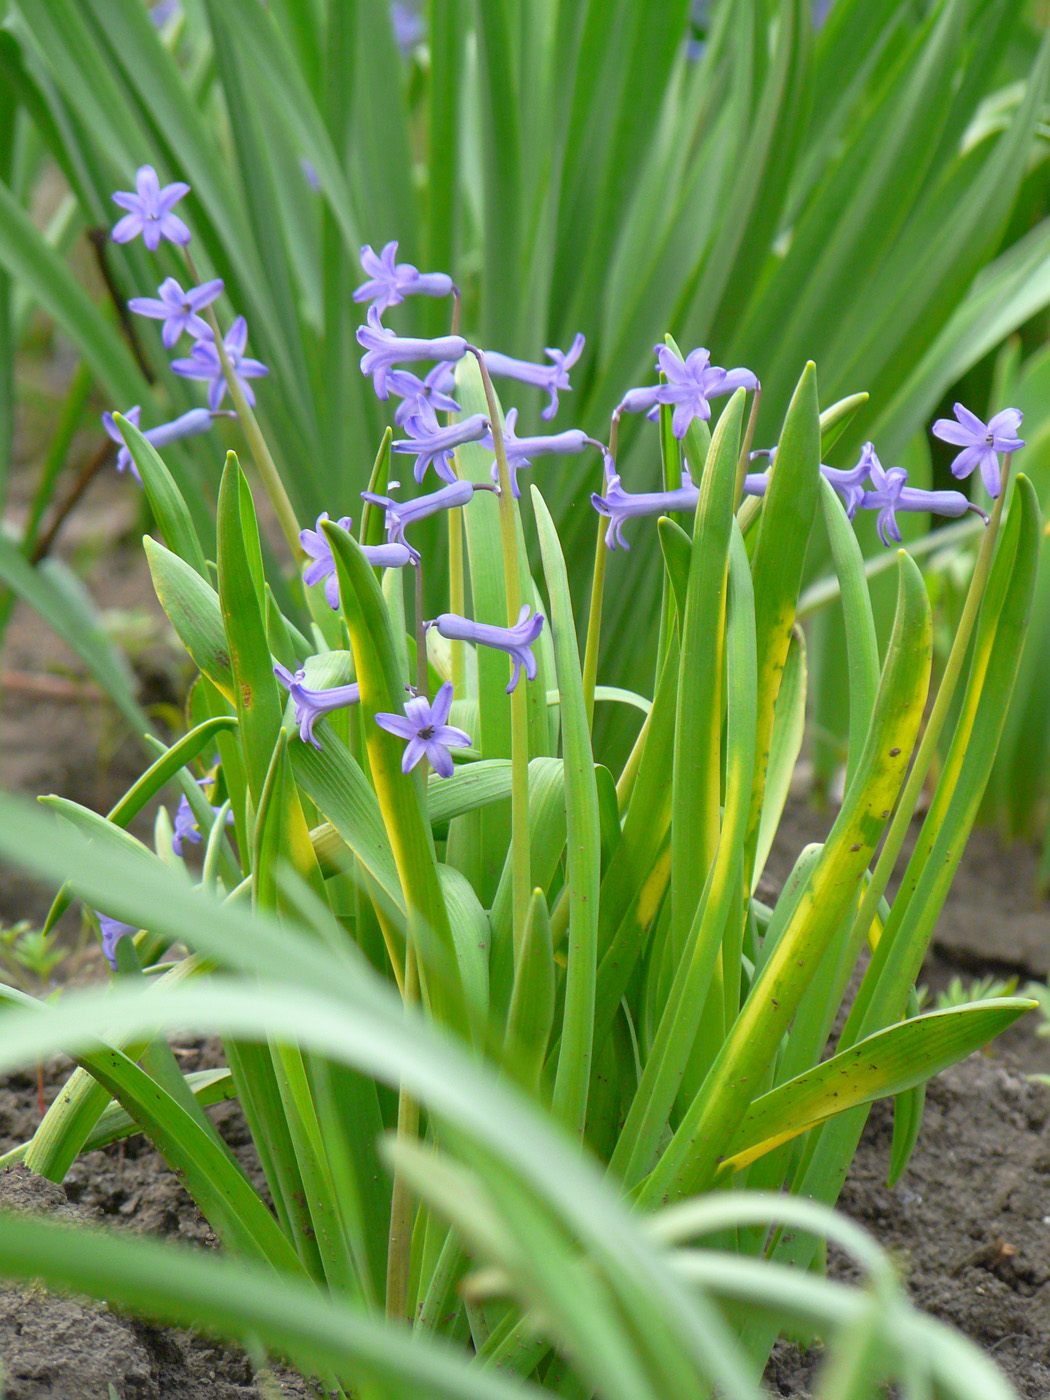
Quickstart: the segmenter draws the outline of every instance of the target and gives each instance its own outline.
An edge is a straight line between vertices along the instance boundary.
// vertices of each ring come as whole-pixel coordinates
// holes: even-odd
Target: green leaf
[[[913,1018],[874,1034],[755,1100],[729,1141],[726,1158],[718,1171],[734,1173],[781,1143],[839,1113],[873,1100],[899,1094],[923,1082],[988,1043],[1023,1015],[1037,1007],[1037,1002],[1020,998],[1003,998],[979,1002]]]
[[[533,1094],[537,1093],[553,1025],[555,1010],[555,967],[549,915],[542,889],[533,892],[529,913],[514,972],[514,984],[506,1022],[504,1056],[516,1078]]]
[[[121,414],[114,412],[113,419],[124,440],[138,471],[156,521],[170,549],[205,579],[209,577],[204,553],[181,491],[157,452],[136,426]]]
[[[586,1122],[587,1098],[592,1066],[601,846],[598,797],[578,646],[564,558],[552,518],[536,485],[531,492],[550,604],[550,620],[560,701],[567,830],[567,890],[569,925],[564,1017],[552,1109],[571,1130],[582,1135]]]
[[[234,679],[219,597],[211,587],[194,569],[175,554],[147,536],[143,543],[157,597],[176,633],[200,671],[232,705],[236,700]]]
[[[790,790],[790,786],[805,734],[807,679],[805,634],[796,625],[786,659],[774,715],[764,796],[757,835],[755,860],[751,888],[753,894],[762,875],[780,823]]]

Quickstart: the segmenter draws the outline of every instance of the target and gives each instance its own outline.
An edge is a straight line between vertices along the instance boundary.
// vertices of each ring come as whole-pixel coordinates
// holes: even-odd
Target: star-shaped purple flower
[[[178,245],[187,245],[191,238],[190,230],[171,210],[175,204],[189,192],[190,186],[182,182],[174,182],[161,189],[155,169],[149,165],[144,165],[136,172],[136,193],[120,191],[113,194],[112,199],[120,207],[129,211],[113,228],[111,236],[116,243],[126,243],[141,234],[147,249],[155,251],[163,237]]]
[[[555,348],[546,348],[545,352],[553,364],[545,366],[518,359],[496,352],[485,352],[485,363],[491,377],[505,377],[538,387],[549,394],[549,402],[540,415],[545,421],[554,417],[558,409],[558,392],[571,390],[568,371],[579,359],[585,344],[585,336],[581,333],[577,333],[568,351],[563,352]]]
[[[203,434],[210,429],[214,415],[211,411],[201,408],[191,410],[170,422],[146,431],[143,435],[152,445],[159,448],[182,438]],[[103,427],[110,439],[119,446],[116,464],[117,471],[122,472],[129,469],[135,480],[141,482],[141,478],[112,414],[107,411],[102,414]],[[141,409],[137,404],[123,415],[135,428],[139,426]]]
[[[194,345],[189,358],[172,361],[171,366],[174,372],[186,378],[209,381],[208,402],[213,412],[217,410],[227,390],[227,385],[218,351],[212,340],[200,340]],[[256,397],[247,380],[268,375],[268,367],[256,360],[244,356],[248,333],[245,317],[237,316],[223,342],[233,373],[249,405],[254,406]]]
[[[523,604],[517,622],[512,628],[475,622],[455,614],[446,613],[425,624],[426,629],[433,625],[445,639],[466,641],[504,651],[510,656],[513,664],[512,676],[507,688],[508,695],[516,688],[523,667],[528,680],[536,679],[537,666],[531,647],[541,633],[545,620],[543,615],[537,614],[529,619],[530,605]]]
[[[431,766],[439,776],[447,778],[453,775],[453,763],[450,748],[470,747],[472,739],[465,731],[447,724],[453,698],[453,685],[447,681],[439,689],[432,704],[423,696],[412,697],[404,706],[404,715],[382,712],[375,714],[376,723],[384,730],[407,741],[402,760],[402,772],[408,774],[425,755]]]
[[[451,395],[454,389],[455,378],[452,366],[446,361],[441,361],[434,366],[423,379],[408,370],[391,370],[386,377],[387,392],[402,398],[403,402],[398,405],[394,420],[397,426],[402,426],[412,417],[420,413],[423,404],[435,411],[460,413],[460,406]]]
[[[392,330],[382,325],[377,307],[373,305],[368,308],[366,325],[358,328],[356,338],[366,351],[360,362],[362,374],[373,376],[375,390],[379,398],[385,400],[389,397],[388,379],[394,366],[402,363],[420,361],[458,361],[468,352],[468,343],[463,337],[456,335],[433,338],[400,337]]]
[[[656,402],[674,406],[672,424],[674,436],[679,439],[684,437],[693,418],[709,421],[711,413],[709,399],[731,393],[739,387],[755,390],[758,380],[752,372],[743,368],[728,370],[710,365],[710,352],[703,347],[693,350],[683,361],[667,345],[656,345],[657,367],[666,376],[667,382],[656,390]]]
[[[513,407],[507,410],[503,427],[504,448],[507,458],[513,497],[518,500],[521,494],[517,479],[517,470],[531,468],[531,457],[541,455],[557,455],[578,454],[590,446],[602,448],[602,444],[590,438],[580,429],[571,429],[555,434],[518,437],[515,432],[518,410]],[[489,471],[494,485],[499,485],[498,463],[494,461]],[[490,432],[482,445],[495,450]]]
[[[299,726],[300,740],[311,743],[319,752],[322,746],[314,734],[314,726],[318,720],[334,710],[360,703],[360,689],[357,683],[334,687],[323,690],[314,690],[304,687],[305,669],[301,668],[293,675],[283,665],[275,664],[273,670],[280,683],[288,690],[295,707],[295,721]]]
[[[132,298],[127,305],[132,312],[153,319],[163,320],[162,343],[166,349],[172,349],[182,334],[186,331],[197,340],[212,340],[212,328],[197,313],[220,295],[224,287],[223,279],[215,279],[185,292],[174,278],[167,277],[158,288],[158,298]]]
[[[304,570],[303,578],[306,585],[314,585],[324,580],[326,601],[333,610],[338,610],[340,602],[336,567],[331,547],[321,528],[323,522],[330,518],[326,511],[317,518],[315,530],[306,529],[300,532],[300,542],[306,554],[314,561]],[[413,561],[413,552],[406,544],[391,543],[382,545],[362,547],[369,563],[378,568],[401,568]],[[351,517],[341,517],[337,523],[339,527],[349,532],[353,522]]]
[[[459,446],[486,438],[489,431],[489,420],[482,414],[475,414],[445,428],[440,427],[433,409],[428,402],[422,401],[416,414],[407,419],[403,427],[410,437],[406,440],[397,440],[392,443],[392,451],[401,454],[416,454],[413,472],[416,482],[421,483],[428,467],[433,466],[436,473],[442,480],[450,483],[457,480],[452,461],[452,454]]]
[[[354,291],[353,300],[358,303],[371,301],[379,316],[391,306],[401,303],[407,295],[420,294],[436,297],[448,296],[453,290],[452,278],[446,273],[431,273],[421,274],[415,266],[409,263],[396,263],[397,241],[390,241],[378,256],[368,244],[361,249],[361,265],[370,278]]]
[[[896,511],[928,512],[949,517],[958,517],[970,511],[979,515],[987,521],[987,515],[959,491],[929,491],[907,486],[908,472],[900,466],[884,470],[870,442],[864,446],[862,457],[866,458],[873,489],[864,493],[860,502],[863,508],[879,510],[875,527],[884,546],[901,542],[901,533],[896,518]]]
[[[420,560],[420,553],[407,544],[404,533],[407,526],[441,510],[464,506],[471,500],[475,490],[491,490],[489,486],[476,484],[466,480],[457,480],[431,493],[408,501],[398,501],[391,496],[368,492],[361,492],[361,497],[370,503],[384,507],[388,541],[407,546],[414,561]],[[387,490],[392,491],[401,485],[396,481],[390,481]]]
[[[606,451],[604,455],[605,495],[592,494],[591,501],[595,509],[610,522],[605,534],[605,543],[610,550],[619,547],[630,550],[622,532],[625,521],[640,516],[695,510],[699,497],[699,491],[692,481],[688,468],[683,466],[681,477],[681,485],[678,489],[653,493],[629,493],[623,489],[612,456]]]
[[[998,498],[1001,487],[999,452],[1012,453],[1024,447],[1025,443],[1016,436],[1023,417],[1022,411],[1013,407],[1002,410],[985,423],[959,402],[952,407],[957,421],[938,419],[933,426],[933,435],[949,443],[963,448],[950,465],[955,478],[964,479],[978,466],[986,489],[993,499]]]

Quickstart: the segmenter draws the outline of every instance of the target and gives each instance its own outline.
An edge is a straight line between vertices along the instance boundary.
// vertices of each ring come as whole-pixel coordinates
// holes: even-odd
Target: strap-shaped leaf
[[[897,1095],[921,1083],[985,1045],[1038,1004],[1030,999],[1005,998],[987,1000],[913,1018],[874,1034],[755,1100],[730,1140],[719,1172],[736,1172],[775,1147],[836,1114],[880,1098]]]
[[[199,669],[232,705],[235,701],[233,673],[218,595],[200,575],[177,555],[146,535],[143,543],[157,597],[174,629]]]

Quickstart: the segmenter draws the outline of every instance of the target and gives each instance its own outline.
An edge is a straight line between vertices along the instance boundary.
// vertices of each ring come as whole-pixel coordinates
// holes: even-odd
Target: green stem
[[[1011,459],[1008,454],[1004,460],[1000,493],[995,503],[981,544],[960,620],[935,701],[902,793],[886,834],[881,852],[857,915],[858,926],[866,932],[873,923],[900,853],[924,782],[933,760],[936,748],[966,657],[990,570],[1005,499]],[[852,1012],[839,1042],[839,1049],[846,1049],[855,1040]]]
[[[511,815],[513,950],[516,962],[525,929],[531,896],[530,844],[528,810],[528,770],[529,754],[527,700],[524,680],[520,679],[511,696],[512,771]],[[499,485],[499,515],[509,627],[516,625],[521,607],[521,589],[516,521],[516,509],[497,402],[482,352],[471,347],[477,360],[485,392],[497,465]]]
[[[213,334],[215,345],[231,397],[258,471],[275,512],[293,558],[297,565],[305,556],[299,539],[300,529],[297,517],[286,491],[280,475],[252,409],[249,405],[227,355],[218,321],[213,308],[210,304],[204,311]],[[188,250],[184,249],[187,265],[195,284],[201,280]]]
[[[603,608],[604,582],[608,549],[604,539],[605,531],[603,518],[599,516],[596,543],[595,555],[582,677],[584,699],[588,728],[592,728],[594,701]],[[614,461],[618,423],[614,417],[609,452]]]
[[[465,588],[463,526],[461,507],[448,510],[448,546],[450,611],[460,616],[465,614]],[[449,642],[451,674],[455,698],[464,698],[466,694],[466,671],[464,642],[454,639]]]

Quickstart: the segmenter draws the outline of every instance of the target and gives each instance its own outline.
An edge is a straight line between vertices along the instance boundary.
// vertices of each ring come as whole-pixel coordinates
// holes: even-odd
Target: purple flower
[[[455,614],[443,614],[424,626],[435,626],[439,634],[449,640],[467,641],[501,650],[509,654],[513,663],[512,678],[506,689],[509,695],[517,686],[523,666],[528,680],[534,679],[538,671],[531,647],[541,633],[544,622],[544,615],[536,614],[529,620],[530,606],[523,604],[517,622],[513,627],[503,627],[490,624],[477,623]]]
[[[929,491],[906,486],[908,471],[899,467],[883,470],[872,444],[867,443],[861,456],[866,457],[870,472],[870,480],[874,489],[863,494],[861,503],[864,509],[878,509],[877,528],[880,539],[888,548],[892,542],[900,543],[901,535],[896,519],[896,512],[901,510],[927,512],[956,518],[970,510],[988,521],[985,513],[972,503],[959,491]]]
[[[182,794],[173,825],[172,851],[181,858],[183,854],[184,842],[188,841],[192,844],[199,844],[202,839],[195,816],[186,796]],[[205,789],[214,783],[214,776],[206,776],[196,780],[198,786]],[[224,822],[228,827],[234,823],[233,811],[228,811]],[[220,807],[212,806],[213,813],[218,814]]]
[[[162,332],[162,343],[166,349],[172,349],[184,331],[188,332],[199,340],[210,340],[212,336],[211,326],[196,313],[216,299],[224,289],[223,279],[214,279],[186,292],[174,278],[167,277],[158,288],[158,298],[133,298],[128,303],[129,309],[137,314],[164,321]]]
[[[581,452],[588,446],[603,447],[600,443],[590,438],[580,429],[567,430],[557,434],[517,437],[515,432],[518,409],[512,408],[507,411],[503,429],[504,448],[508,461],[513,496],[518,499],[521,493],[517,481],[517,470],[532,467],[529,458],[537,455],[572,454]],[[498,463],[494,462],[491,469],[492,481],[498,486]],[[493,449],[491,432],[484,445]]]
[[[101,941],[103,954],[114,972],[118,970],[116,955],[116,946],[120,939],[126,935],[132,936],[139,931],[138,926],[127,924],[95,910],[101,930]]]
[[[608,517],[610,522],[605,535],[605,542],[608,548],[630,548],[622,534],[623,523],[627,520],[638,516],[695,510],[700,490],[693,484],[688,468],[683,467],[680,487],[674,490],[652,493],[629,493],[623,490],[611,456],[606,450],[604,457],[606,488],[604,497],[595,493],[591,497],[592,504],[601,515]]]
[[[410,5],[393,0],[390,10],[396,42],[404,58],[408,57],[416,46],[426,37],[426,24],[422,15]]]
[[[408,501],[400,502],[391,497],[368,492],[361,492],[362,498],[373,504],[384,506],[386,513],[386,527],[389,541],[395,541],[407,547],[414,561],[418,561],[421,555],[405,541],[404,532],[407,526],[441,510],[463,506],[469,502],[476,489],[492,489],[464,480],[457,480],[432,493]],[[392,481],[387,484],[390,491],[400,486],[398,482]]]
[[[174,182],[161,189],[156,172],[151,165],[143,165],[136,173],[136,193],[118,191],[111,197],[118,206],[129,211],[113,228],[111,236],[114,242],[126,243],[141,234],[149,251],[155,251],[163,237],[179,245],[189,244],[191,236],[189,229],[171,210],[176,203],[189,192],[190,187],[182,182]]]
[[[439,426],[434,410],[428,403],[422,400],[416,414],[408,418],[404,425],[410,439],[394,441],[391,448],[395,452],[405,454],[415,453],[414,476],[417,483],[422,483],[427,467],[432,465],[438,476],[446,482],[453,482],[457,479],[452,462],[452,453],[459,446],[485,438],[489,431],[489,420],[482,414],[476,414],[445,428]]]
[[[303,578],[306,585],[314,585],[325,579],[325,597],[333,611],[339,608],[339,594],[335,563],[331,547],[322,529],[322,523],[330,518],[325,511],[317,518],[315,530],[304,529],[300,534],[300,542],[305,552],[313,561],[304,571]],[[382,568],[401,567],[413,561],[413,551],[407,546],[399,543],[374,546],[364,546],[363,551],[371,565]],[[353,523],[351,517],[342,517],[337,523],[339,527],[349,532]]]
[[[473,740],[463,730],[447,725],[453,697],[453,685],[446,681],[439,689],[432,704],[423,696],[414,697],[405,703],[403,716],[384,712],[375,714],[376,723],[384,730],[407,741],[402,760],[402,771],[406,774],[412,770],[424,755],[439,776],[447,778],[453,775],[453,763],[449,748],[469,747]]]
[[[379,313],[374,305],[368,309],[366,326],[358,327],[357,340],[367,351],[360,361],[362,374],[373,375],[377,396],[384,401],[389,397],[388,378],[391,369],[399,363],[431,360],[436,361],[458,361],[467,353],[468,343],[463,337],[453,335],[429,339],[400,337],[381,323]]]
[[[485,363],[491,377],[506,377],[539,387],[550,395],[550,401],[540,414],[544,420],[550,420],[558,411],[558,390],[571,391],[568,371],[579,359],[585,344],[585,336],[578,332],[567,352],[547,347],[545,354],[554,362],[549,367],[517,359],[497,352],[485,352]]]
[[[211,411],[201,408],[188,411],[176,419],[146,431],[143,435],[152,445],[159,448],[179,439],[202,434],[210,429],[214,415]],[[129,468],[135,480],[141,482],[141,478],[112,414],[107,411],[102,414],[102,423],[107,434],[119,447],[116,464],[117,471],[122,472]],[[138,428],[141,410],[137,404],[122,416]]]
[[[668,381],[656,390],[656,402],[674,406],[672,425],[675,437],[682,439],[694,417],[706,421],[710,418],[709,398],[725,395],[742,386],[753,391],[757,386],[757,378],[751,371],[741,368],[727,370],[709,365],[710,352],[702,347],[693,351],[682,361],[667,345],[657,345],[657,369],[662,371]]]
[[[208,397],[209,407],[214,411],[218,409],[226,392],[227,385],[218,352],[212,340],[200,340],[193,346],[190,358],[171,361],[171,367],[174,372],[186,378],[209,381]],[[245,317],[237,316],[223,342],[233,373],[250,407],[255,405],[254,392],[246,381],[253,378],[266,376],[269,372],[268,367],[256,360],[244,356],[248,333]]]
[[[952,407],[957,422],[947,419],[938,419],[933,426],[933,435],[949,443],[963,448],[950,465],[955,477],[961,479],[969,476],[978,465],[986,489],[993,500],[998,497],[1001,488],[998,452],[1011,453],[1024,447],[1025,443],[1016,436],[1023,417],[1022,410],[1010,407],[993,416],[986,424],[959,402]]]
[[[821,463],[819,470],[822,474],[842,497],[848,519],[852,520],[863,502],[864,494],[864,483],[868,481],[870,473],[870,457],[863,450],[856,466],[851,469],[835,469]],[[745,478],[745,494],[760,496],[764,495],[768,478],[768,473],[754,473]],[[777,448],[766,450],[758,450],[751,452],[749,460],[753,461],[760,457],[767,457],[771,467],[774,461]]]
[[[293,675],[283,665],[275,664],[273,670],[279,681],[287,688],[295,706],[295,721],[299,726],[300,740],[311,743],[319,752],[322,746],[314,734],[314,726],[318,720],[334,710],[360,703],[360,689],[357,683],[334,687],[319,691],[306,688],[302,683],[305,678],[305,671],[302,667]]]
[[[655,385],[630,389],[612,414],[616,420],[624,413],[644,413],[652,422],[659,418],[659,385]]]
[[[358,303],[371,301],[378,316],[392,306],[401,303],[407,295],[422,294],[435,297],[444,297],[451,293],[454,285],[450,276],[444,273],[421,274],[415,266],[409,263],[396,263],[397,240],[386,244],[378,257],[368,244],[361,249],[361,265],[370,278],[354,291],[353,300]]]
[[[448,362],[443,361],[435,365],[422,380],[411,371],[403,370],[391,370],[386,377],[386,391],[404,399],[395,412],[395,425],[402,426],[421,411],[421,406],[425,405],[436,411],[460,413],[460,406],[451,396],[454,386],[454,373]]]

